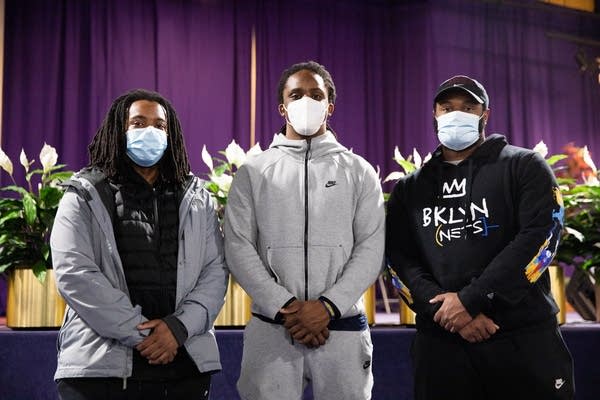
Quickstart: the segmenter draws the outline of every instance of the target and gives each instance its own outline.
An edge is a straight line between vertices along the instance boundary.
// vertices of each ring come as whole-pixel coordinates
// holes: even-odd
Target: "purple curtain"
[[[267,143],[284,122],[277,112],[276,90],[278,79],[283,69],[296,62],[314,59],[325,65],[332,74],[338,93],[335,112],[330,122],[342,142],[382,169],[382,176],[399,168],[392,159],[394,146],[398,145],[403,155],[410,154],[415,147],[423,154],[436,148],[437,142],[432,126],[432,104],[434,91],[443,80],[457,74],[469,75],[481,81],[488,90],[492,112],[487,131],[506,134],[513,144],[532,147],[542,138],[553,152],[560,152],[565,144],[572,141],[581,146],[587,143],[597,159],[600,151],[600,86],[595,76],[580,74],[573,59],[578,44],[549,38],[545,32],[553,31],[600,40],[600,19],[598,15],[570,12],[559,8],[526,2],[507,4],[459,0],[398,2],[368,1],[325,2],[316,0],[285,2],[269,0],[260,3],[260,19],[257,26],[258,70],[258,134],[262,142]],[[600,49],[587,48],[592,55],[600,55]]]
[[[29,158],[37,157],[44,141],[58,148],[60,162],[68,164],[68,168],[76,170],[88,163],[87,147],[114,99],[126,91],[139,87],[158,91],[172,102],[181,120],[193,171],[205,172],[200,156],[203,143],[213,154],[234,139],[248,146],[250,90],[249,78],[251,18],[245,17],[243,2],[229,1],[110,0],[102,1],[76,0],[27,0],[6,2],[4,117],[2,147],[15,163],[23,146]],[[14,173],[21,178],[21,167],[16,165]]]
[[[44,141],[54,145],[71,170],[87,164],[87,146],[113,99],[128,89],[139,87],[157,90],[172,101],[182,121],[194,172],[206,172],[199,155],[203,144],[214,154],[234,138],[245,147],[249,147],[251,30],[254,25],[257,39],[257,137],[264,149],[283,122],[277,111],[277,83],[282,70],[294,63],[314,59],[325,65],[332,74],[339,94],[331,124],[339,135],[340,141],[382,169],[382,176],[398,168],[392,159],[395,144],[405,156],[415,147],[425,154],[437,145],[432,128],[432,93],[440,82],[455,74],[468,74],[480,80],[489,91],[492,111],[488,132],[504,132],[514,144],[531,147],[542,138],[555,153],[572,140],[578,145],[588,144],[598,162],[600,151],[600,86],[594,76],[579,73],[573,57],[579,45],[547,37],[546,32],[553,31],[600,41],[599,15],[565,11],[533,1],[515,2],[466,1],[304,0],[287,1],[267,0],[104,0],[24,0],[6,2],[4,115],[2,147],[15,162],[22,146],[30,158],[38,153]],[[599,55],[600,48],[582,47],[591,55]]]

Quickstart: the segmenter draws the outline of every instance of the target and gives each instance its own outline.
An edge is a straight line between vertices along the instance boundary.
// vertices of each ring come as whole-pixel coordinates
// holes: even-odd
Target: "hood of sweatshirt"
[[[345,152],[349,150],[346,147],[340,144],[336,139],[332,132],[328,130],[322,135],[310,139],[310,158],[313,159],[336,153]],[[276,148],[296,158],[302,159],[304,158],[309,147],[309,140],[296,140],[288,139],[284,134],[280,133],[275,135],[270,148]]]

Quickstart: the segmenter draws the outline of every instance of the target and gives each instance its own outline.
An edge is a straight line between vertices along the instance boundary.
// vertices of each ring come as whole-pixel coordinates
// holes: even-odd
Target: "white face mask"
[[[442,145],[454,151],[460,151],[465,149],[472,145],[479,140],[480,135],[479,130],[479,121],[481,117],[473,114],[460,111],[454,111],[436,117],[438,128],[438,138]]]
[[[322,101],[318,101],[304,95],[301,99],[290,102],[285,110],[287,111],[287,121],[299,135],[306,136],[310,136],[315,134],[326,120],[327,114],[327,104]]]

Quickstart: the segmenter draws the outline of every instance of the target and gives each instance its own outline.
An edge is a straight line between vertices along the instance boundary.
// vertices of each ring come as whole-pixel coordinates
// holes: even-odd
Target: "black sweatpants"
[[[574,394],[573,360],[556,325],[547,323],[536,327],[502,334],[499,332],[486,341],[472,344],[463,339],[457,334],[417,332],[411,349],[415,379],[415,400],[459,399],[464,400],[528,399],[533,400],[573,400]]]
[[[57,385],[60,400],[174,400],[205,400],[209,399],[210,382],[211,378],[210,374],[203,374],[198,377],[162,381],[154,380],[138,380],[128,379],[126,389],[123,389],[123,379],[117,378],[71,378],[58,380]]]

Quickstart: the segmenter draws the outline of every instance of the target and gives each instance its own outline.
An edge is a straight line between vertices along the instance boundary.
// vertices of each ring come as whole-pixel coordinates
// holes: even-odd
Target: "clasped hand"
[[[457,293],[453,292],[448,292],[436,296],[430,300],[431,304],[442,302],[441,306],[434,316],[434,321],[447,330],[451,332],[457,332],[466,340],[472,343],[479,342],[490,338],[499,328],[492,319],[481,313],[474,318],[467,311],[460,300]]]
[[[139,330],[151,329],[151,333],[139,344],[135,348],[148,360],[149,364],[157,365],[160,364],[167,364],[173,361],[177,353],[178,343],[167,324],[162,319],[157,319],[143,322],[136,327]]]
[[[441,306],[434,316],[434,321],[447,330],[451,332],[456,332],[463,328],[468,323],[472,320],[472,318],[463,305],[459,298],[457,293],[453,292],[446,292],[448,293],[439,294],[429,301],[431,304],[442,302]]]
[[[284,326],[289,332],[293,339],[300,343],[305,345],[310,348],[315,348],[324,345],[329,336],[329,331],[327,327],[330,320],[329,314],[322,303],[318,300],[312,300],[306,301],[294,300],[290,305],[280,310],[280,312],[283,316],[284,320]]]

